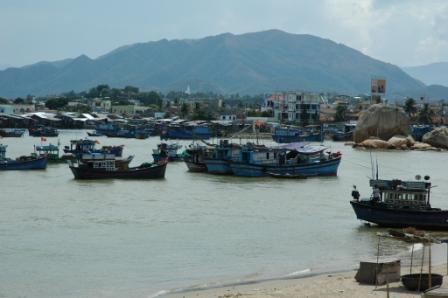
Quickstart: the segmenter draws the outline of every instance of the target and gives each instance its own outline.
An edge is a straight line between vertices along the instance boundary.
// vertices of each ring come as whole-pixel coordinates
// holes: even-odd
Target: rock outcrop
[[[448,128],[444,127],[439,127],[425,134],[422,139],[423,142],[431,145],[435,147],[440,148],[448,149]]]
[[[380,104],[375,104],[362,113],[358,121],[356,129],[354,133],[354,140],[356,143],[360,143],[370,137],[376,137],[384,141],[388,140],[395,135],[409,135],[409,119],[405,112],[401,108],[397,107]]]

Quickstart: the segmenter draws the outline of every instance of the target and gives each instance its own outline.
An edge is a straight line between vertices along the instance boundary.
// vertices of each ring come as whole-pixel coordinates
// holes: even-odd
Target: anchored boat
[[[22,156],[14,160],[6,157],[6,150],[7,146],[0,144],[0,170],[33,170],[46,169],[47,165],[47,156]]]
[[[127,163],[119,162],[115,156],[111,154],[102,154],[96,153],[89,156],[84,155],[83,158],[74,162],[69,162],[69,166],[76,180],[77,179],[157,179],[164,178],[168,160],[163,160],[158,163],[144,163],[136,167],[129,167]]]
[[[419,175],[416,181],[389,180],[371,179],[369,184],[373,189],[372,195],[368,198],[359,200],[355,198],[350,202],[358,219],[381,226],[398,228],[413,227],[422,229],[439,230],[448,230],[448,210],[443,210],[431,207],[430,200],[431,184],[429,176],[425,176],[425,181],[419,181]]]

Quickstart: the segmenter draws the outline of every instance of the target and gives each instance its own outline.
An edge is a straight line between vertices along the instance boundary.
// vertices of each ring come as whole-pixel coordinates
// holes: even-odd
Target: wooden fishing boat
[[[202,146],[197,144],[195,145],[191,145],[182,153],[183,159],[188,168],[189,172],[207,172],[207,167],[204,161],[204,159],[207,155],[209,150],[206,146]]]
[[[359,200],[355,198],[350,202],[358,219],[381,226],[399,228],[413,227],[415,228],[433,230],[448,230],[448,210],[430,207],[430,195],[431,185],[429,176],[425,176],[425,181],[414,181],[390,180],[370,179],[370,185],[373,189],[371,197]]]
[[[165,143],[161,143],[157,145],[157,149],[153,149],[153,153],[152,155],[154,162],[157,162],[166,158],[170,161],[182,161],[182,156],[178,152],[178,150],[182,148],[182,145],[175,143],[169,144]]]
[[[168,160],[163,160],[158,163],[144,163],[136,167],[130,167],[126,164],[119,164],[114,156],[109,154],[105,154],[102,156],[98,156],[94,158],[78,160],[75,162],[69,162],[69,166],[76,180],[77,179],[159,179],[164,178]]]
[[[3,128],[5,129],[0,129],[0,137],[22,137],[26,129],[10,128]]]
[[[29,135],[35,137],[57,137],[59,134],[58,130],[54,128],[50,127],[46,127],[41,126],[37,127],[29,128]]]
[[[46,169],[47,165],[47,156],[22,156],[14,160],[6,157],[6,150],[7,146],[0,144],[0,171],[5,170],[35,170]]]

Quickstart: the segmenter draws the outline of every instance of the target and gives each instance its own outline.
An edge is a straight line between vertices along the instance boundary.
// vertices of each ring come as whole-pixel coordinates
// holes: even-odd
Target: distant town
[[[88,91],[77,93],[73,91],[54,96],[42,97],[28,96],[24,98],[6,99],[0,97],[0,127],[26,128],[41,125],[65,129],[73,129],[94,128],[98,122],[107,121],[132,122],[133,120],[148,121],[166,120],[203,121],[211,122],[217,125],[225,125],[258,122],[265,124],[274,123],[303,126],[325,123],[357,121],[360,113],[374,103],[388,103],[383,97],[375,98],[370,95],[351,96],[340,94],[303,92],[295,91],[276,92],[271,94],[249,95],[222,95],[213,93],[191,92],[189,87],[184,91],[172,91],[165,94],[154,91],[142,91],[136,87],[130,86],[120,89],[103,84],[92,88]],[[409,98],[389,103],[403,108],[410,118],[412,123],[429,124],[447,124],[448,101],[429,102],[423,98]]]

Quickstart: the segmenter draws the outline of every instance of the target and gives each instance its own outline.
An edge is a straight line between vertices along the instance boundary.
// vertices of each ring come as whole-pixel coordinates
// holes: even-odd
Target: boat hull
[[[280,166],[243,163],[244,162],[231,162],[231,168],[234,175],[246,177],[260,177],[276,175],[281,176],[288,176],[288,175],[300,177],[325,176],[336,176],[341,158],[337,158],[322,162],[296,165],[284,165]]]
[[[125,170],[109,171],[92,169],[90,168],[82,168],[74,166],[69,166],[76,180],[77,179],[161,179],[165,177],[165,174],[167,163],[162,164],[154,165],[150,167],[136,167]]]
[[[184,161],[187,166],[189,171],[192,172],[207,172],[207,167],[205,163],[196,163],[189,161],[184,160]]]
[[[204,162],[205,163],[207,168],[207,172],[213,174],[228,175],[233,174],[233,172],[229,161],[228,160],[214,159],[205,159]]]
[[[45,157],[40,157],[40,158],[29,160],[24,161],[10,160],[4,161],[0,161],[0,171],[7,170],[39,170],[46,169],[48,161],[49,160]]]
[[[448,230],[448,210],[432,209],[424,210],[402,209],[395,209],[387,208],[384,204],[367,201],[350,201],[351,204],[358,219],[385,227],[400,228],[412,227],[421,229],[436,230]]]

